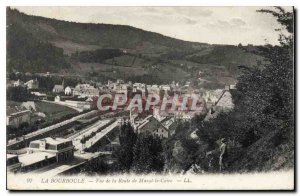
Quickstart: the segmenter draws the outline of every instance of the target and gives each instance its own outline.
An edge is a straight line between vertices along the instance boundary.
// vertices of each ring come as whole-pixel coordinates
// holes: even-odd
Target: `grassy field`
[[[58,119],[69,114],[73,114],[78,112],[77,111],[68,107],[63,106],[55,104],[43,102],[36,102],[36,108],[38,112],[43,112],[46,116],[46,121],[49,121],[53,119]]]

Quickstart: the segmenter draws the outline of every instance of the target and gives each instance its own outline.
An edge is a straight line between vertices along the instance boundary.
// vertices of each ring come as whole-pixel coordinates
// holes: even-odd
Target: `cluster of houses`
[[[91,97],[99,96],[99,94],[100,90],[89,84],[79,84],[74,87],[66,86],[65,88],[64,82],[63,80],[62,84],[56,85],[53,88],[52,92],[55,93],[59,94],[63,94],[67,96],[76,96],[80,98]]]
[[[149,134],[161,138],[167,138],[175,134],[176,127],[181,120],[189,121],[196,115],[202,114],[206,115],[205,120],[209,120],[217,115],[222,111],[229,111],[234,108],[231,95],[231,91],[235,89],[234,85],[225,86],[225,89],[209,90],[204,90],[194,89],[187,81],[183,86],[175,82],[163,85],[149,85],[142,83],[125,82],[121,79],[114,82],[109,81],[105,84],[100,84],[94,85],[85,83],[74,86],[65,86],[64,81],[60,84],[55,85],[52,90],[51,94],[55,93],[54,103],[63,105],[81,110],[87,110],[94,109],[95,102],[100,95],[108,93],[113,94],[123,94],[130,98],[139,93],[144,100],[150,94],[157,95],[164,98],[172,98],[174,94],[180,95],[182,97],[196,97],[200,98],[196,105],[200,110],[195,111],[189,110],[178,110],[180,109],[170,110],[162,109],[158,106],[154,106],[148,111],[141,112],[136,109],[130,110],[128,121],[137,133]],[[71,139],[55,138],[48,137],[40,140],[31,141],[28,148],[26,148],[26,152],[20,155],[12,154],[7,154],[7,165],[8,171],[21,171],[25,172],[37,169],[53,164],[60,164],[67,161],[70,162],[74,159],[74,146]],[[16,128],[20,127],[24,123],[32,123],[32,114],[37,112],[34,102],[25,102],[18,106],[7,106],[7,120],[6,124]],[[8,85],[15,87],[21,86],[30,89],[31,93],[43,99],[47,99],[47,94],[38,92],[39,84],[37,80],[33,79],[24,83],[19,80],[15,81],[11,81]],[[179,98],[176,103],[176,108],[182,105],[183,99]],[[115,141],[110,143],[109,147],[119,146],[119,142]],[[192,100],[188,99],[187,103],[187,108],[192,107]]]
[[[235,90],[235,85],[227,85],[224,89],[220,89],[207,91],[202,95],[202,98],[198,105],[201,109],[198,111],[185,111],[177,110],[169,111],[161,110],[161,108],[157,106],[153,107],[152,114],[144,115],[139,113],[134,109],[130,111],[130,115],[129,120],[131,124],[138,133],[146,133],[158,136],[161,138],[167,138],[173,135],[177,126],[178,120],[190,121],[195,115],[205,115],[205,121],[209,120],[216,117],[220,112],[227,112],[233,109],[234,105],[232,101],[231,92],[233,90]],[[191,102],[187,102],[188,108]],[[179,102],[180,105],[180,99]]]
[[[136,133],[151,134],[149,135],[157,136],[160,138],[167,138],[171,136],[175,133],[175,129],[177,126],[178,121],[173,117],[167,117],[163,119],[158,119],[152,114],[144,116],[143,114],[138,113],[134,111],[131,111],[129,121],[133,127]]]
[[[212,90],[194,89],[188,81],[184,85],[174,82],[170,84],[160,85],[149,85],[142,83],[125,82],[119,79],[114,82],[113,81],[109,81],[105,84],[92,85],[87,83],[78,84],[74,87],[65,85],[63,79],[62,84],[58,84],[53,87],[52,93],[57,94],[54,100],[55,103],[71,107],[77,109],[80,111],[96,108],[96,102],[98,97],[102,94],[108,93],[113,94],[123,94],[131,98],[136,94],[140,94],[144,98],[150,94],[155,94],[165,98],[171,97],[175,94],[179,95],[182,97],[186,95],[191,97],[195,96],[202,97],[198,104],[202,109],[197,111],[190,111],[172,110],[174,111],[163,110],[159,107],[153,107],[151,117],[144,117],[141,121],[138,117],[139,115],[134,114],[130,115],[130,120],[134,127],[142,131],[148,129],[148,124],[156,123],[157,126],[161,127],[156,134],[162,135],[164,138],[168,134],[164,131],[168,129],[162,122],[166,122],[171,119],[174,123],[177,119],[186,120],[190,120],[197,114],[207,114],[206,121],[214,117],[221,111],[228,111],[232,109],[234,105],[233,106],[230,90],[235,89],[234,85],[227,86],[223,89]],[[25,122],[29,123],[31,111],[23,107],[17,107],[11,108],[7,107],[7,125],[18,127]],[[47,99],[47,94],[38,92],[38,88],[39,84],[37,79],[33,79],[24,83],[20,80],[12,81],[8,84],[14,87],[21,86],[25,86],[29,89],[34,90],[30,92],[42,99]],[[177,104],[181,105],[182,99],[179,99]],[[189,100],[187,103],[188,107],[192,104]],[[77,100],[71,99],[73,98],[80,98]]]
[[[25,88],[30,89],[34,90],[39,88],[39,83],[37,79],[32,79],[26,82],[24,82],[19,79],[15,81],[13,80],[7,81],[7,87],[27,87]]]

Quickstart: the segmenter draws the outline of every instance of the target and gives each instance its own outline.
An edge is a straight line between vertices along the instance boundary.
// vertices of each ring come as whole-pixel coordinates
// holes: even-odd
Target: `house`
[[[47,95],[45,93],[35,92],[31,92],[31,94],[35,95],[37,97],[41,100],[46,100],[47,99]]]
[[[134,108],[133,107],[130,111],[129,121],[133,127],[134,129],[138,129],[137,128],[141,123],[141,122],[148,116],[144,114],[146,113],[139,113],[138,109]]]
[[[26,101],[28,102],[24,102],[20,105],[26,108],[28,110],[33,111],[31,112],[35,111],[34,112],[36,111],[36,107],[34,102],[32,101]]]
[[[127,95],[128,84],[119,83],[123,81],[117,81],[117,83],[114,83],[113,91],[119,94],[123,94]]]
[[[18,106],[10,107],[12,106],[7,106],[6,111],[7,112],[6,123],[7,126],[11,126],[17,128],[21,125],[21,124],[26,123],[30,124],[31,120],[31,111],[27,109],[23,106]]]
[[[176,127],[178,126],[178,122],[176,121],[174,117],[170,117],[172,118],[166,118],[160,122],[165,126],[163,127],[165,127],[169,130],[169,134],[172,135],[176,134],[175,133]]]
[[[191,83],[190,81],[186,81],[184,86],[187,87],[189,87]]]
[[[32,73],[28,72],[26,72],[25,75],[28,76],[32,76]]]
[[[159,86],[158,85],[154,85],[150,86],[152,85],[147,85],[147,89],[149,94],[159,94],[160,90]]]
[[[72,95],[72,88],[68,86],[66,87],[64,93],[65,91],[65,95],[69,96]]]
[[[39,81],[38,83],[37,79],[33,80],[30,80],[24,84],[27,88],[28,89],[38,89],[39,87]]]
[[[64,86],[62,85],[55,85],[53,89],[54,94],[55,93],[59,93],[64,92]]]
[[[60,93],[64,92],[64,80],[63,80],[61,85],[55,85],[53,89],[53,92],[56,93]]]
[[[54,99],[55,102],[60,102],[61,100],[60,96],[58,94]]]
[[[168,85],[160,85],[160,89],[166,92],[171,90],[171,87]]]
[[[93,102],[95,100],[91,97],[89,97],[84,101],[87,102]]]
[[[137,131],[140,135],[140,133],[149,134],[154,135],[152,136],[157,136],[161,138],[168,138],[169,136],[169,130],[161,123],[155,118],[154,119],[153,115],[150,115],[144,119],[137,128]]]
[[[89,85],[91,84],[80,84],[76,85],[76,86],[73,91],[73,96],[88,97],[92,97],[99,96],[99,91],[100,93],[99,89],[95,88],[96,87]]]
[[[119,137],[116,137],[116,139],[112,141],[108,138],[110,137],[106,137],[106,138],[109,142],[106,146],[105,144],[104,150],[107,151],[114,151],[118,150],[121,146],[120,144]]]
[[[19,79],[13,83],[13,87],[19,87],[19,86],[23,87],[24,86],[24,82],[23,82]]]

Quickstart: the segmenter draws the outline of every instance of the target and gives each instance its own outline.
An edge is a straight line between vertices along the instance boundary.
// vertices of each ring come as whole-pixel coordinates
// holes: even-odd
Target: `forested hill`
[[[204,72],[204,85],[212,87],[234,82],[238,73],[237,66],[242,65],[253,66],[257,64],[257,60],[261,60],[260,57],[246,51],[244,47],[231,46],[225,45],[211,45],[203,43],[188,42],[172,38],[159,34],[124,25],[119,25],[69,22],[24,14],[15,9],[7,8],[7,54],[8,70],[12,70],[33,72],[69,72],[96,77],[110,79],[120,78],[136,80],[141,80],[146,79],[149,81],[162,82],[179,81],[193,78],[198,79],[193,74],[200,72]],[[111,51],[113,54],[106,54]]]

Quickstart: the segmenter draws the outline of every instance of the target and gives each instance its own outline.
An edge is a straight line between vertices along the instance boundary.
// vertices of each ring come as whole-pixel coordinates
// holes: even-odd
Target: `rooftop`
[[[45,152],[36,152],[36,153],[20,155],[19,157],[19,161],[26,166],[29,165],[39,162],[45,159],[46,156],[48,159],[56,156],[57,155]]]
[[[56,85],[55,84],[54,89],[58,89],[61,90],[62,89],[63,90],[64,89],[63,85]]]
[[[14,158],[12,157],[17,157],[18,155],[11,154],[7,154],[7,159]]]
[[[23,106],[7,106],[6,108],[6,112],[7,116],[9,116],[15,114],[19,114],[19,113],[21,114],[23,112],[31,112],[28,110]]]
[[[72,140],[61,138],[54,138],[48,137],[43,139],[32,141],[34,143],[40,143],[44,141],[46,141],[46,143],[56,145],[67,142],[71,141]]]

